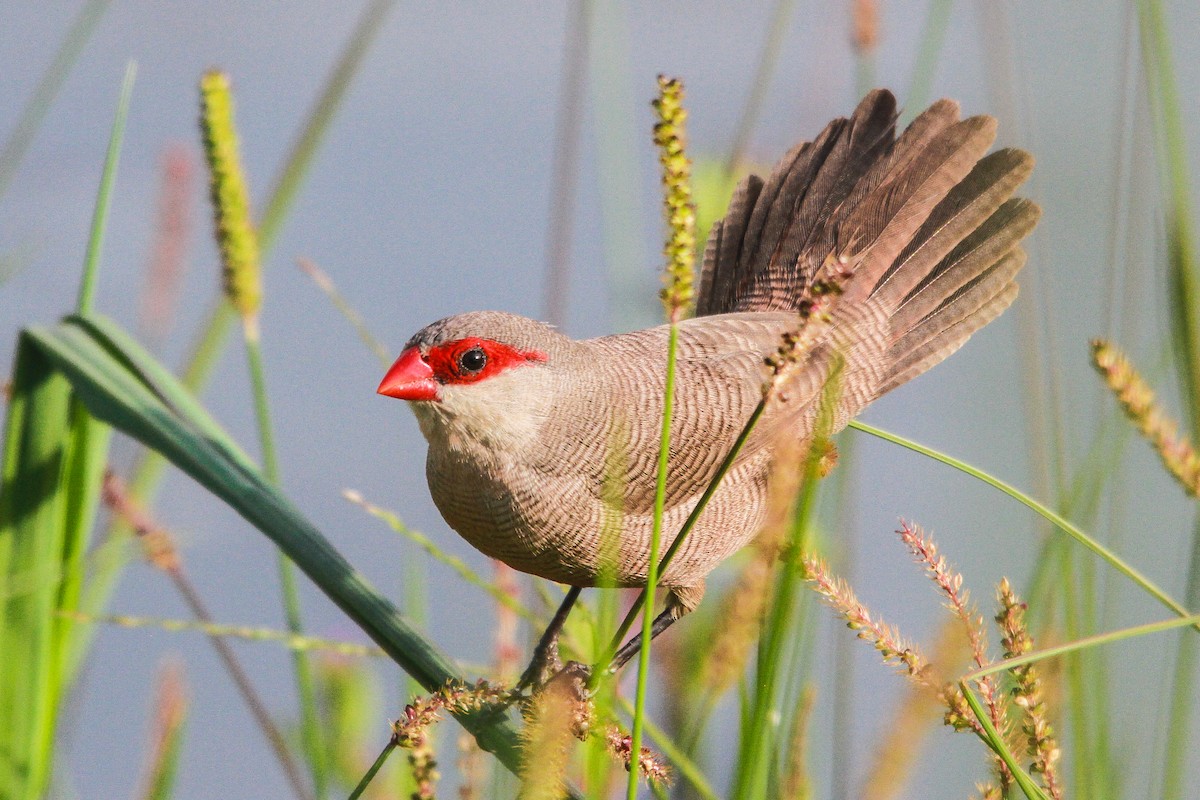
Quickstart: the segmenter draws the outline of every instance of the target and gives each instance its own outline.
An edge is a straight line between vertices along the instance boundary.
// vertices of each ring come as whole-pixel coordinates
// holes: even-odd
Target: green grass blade
[[[764,621],[758,649],[748,718],[743,722],[732,796],[741,800],[757,800],[771,796],[769,790],[776,771],[778,743],[788,741],[781,736],[783,719],[780,704],[790,678],[788,667],[793,649],[787,646],[803,636],[803,619],[795,592],[801,580],[802,556],[809,548],[809,539],[816,516],[820,461],[824,451],[819,445],[828,435],[839,394],[844,363],[839,357],[833,365],[823,387],[812,439],[796,465],[802,474],[786,533],[778,539],[782,547],[772,596]]]
[[[1002,737],[994,726],[988,712],[971,690],[964,679],[960,684],[961,691],[986,734],[985,743],[995,751],[1008,767],[1015,781],[1029,800],[1050,800],[1043,790],[1035,784],[1028,774],[1024,772]]]
[[[3,604],[0,626],[0,652],[5,652],[5,672],[0,678],[0,701],[8,710],[8,718],[0,717],[6,755],[0,784],[5,797],[37,796],[44,790],[50,774],[58,709],[76,671],[80,641],[87,641],[89,634],[61,612],[77,611],[81,599],[87,547],[99,499],[101,478],[107,457],[109,429],[87,413],[42,355],[22,336],[14,384],[19,400],[12,406],[6,435],[4,477],[0,502],[0,600]],[[136,69],[130,63],[123,82],[97,196],[77,305],[83,311],[92,305],[108,211]]]
[[[277,544],[306,573],[322,591],[426,689],[432,690],[462,677],[442,653],[410,627],[393,605],[356,572],[322,535],[278,490],[266,482],[246,457],[222,434],[210,434],[219,427],[193,403],[180,401],[187,391],[148,355],[134,344],[129,350],[113,351],[113,339],[95,335],[97,331],[112,331],[115,327],[94,317],[74,317],[55,327],[29,329],[24,335],[65,374],[91,413],[165,455],[172,463],[223,500]],[[505,718],[476,714],[459,718],[486,751],[493,752],[509,769],[517,769],[518,755],[515,732]]]
[[[5,437],[3,469],[0,480],[0,654],[0,797],[31,798],[42,795],[51,772],[56,715],[67,685],[65,643],[74,623],[57,615],[59,611],[73,609],[82,577],[83,555],[99,489],[98,468],[106,454],[107,428],[82,414],[72,399],[70,388],[27,335],[19,337]]]
[[[1138,6],[1144,68],[1151,99],[1153,121],[1160,140],[1160,160],[1164,183],[1162,190],[1166,216],[1169,263],[1170,300],[1184,410],[1188,415],[1193,434],[1200,433],[1200,264],[1197,260],[1189,165],[1187,156],[1188,144],[1173,65],[1169,30],[1162,3],[1157,0],[1143,0]],[[1163,770],[1163,798],[1174,800],[1184,797],[1185,775],[1191,735],[1190,726],[1200,648],[1192,636],[1180,638],[1173,671],[1166,754]],[[1200,603],[1200,520],[1194,525],[1185,596],[1190,606]]]
[[[109,429],[85,411],[77,398],[72,398],[70,408],[70,444],[64,469],[64,528],[62,585],[60,589],[59,610],[76,612],[83,601],[86,554],[100,494],[102,477],[107,461]],[[95,204],[77,300],[77,311],[84,313],[90,310],[93,304],[105,231],[136,74],[136,63],[131,61],[127,65],[118,100]],[[91,628],[77,626],[71,619],[59,616],[53,623],[56,632],[54,649],[58,679],[65,687],[71,683],[77,671],[79,658],[92,636]]]
[[[79,313],[91,311],[111,199],[133,87],[136,76],[136,62],[130,61],[127,65],[120,92],[101,178],[97,194],[76,308]]]
[[[44,783],[49,767],[38,757],[36,742],[44,736],[38,730],[47,724],[41,717],[44,705],[39,698],[49,692],[51,619],[54,588],[59,574],[55,554],[60,549],[62,496],[60,484],[69,399],[63,380],[54,375],[46,358],[23,337],[18,343],[7,419],[0,501],[0,653],[0,795],[9,798],[37,797]]]
[[[76,17],[26,105],[13,131],[0,153],[0,198],[5,194],[17,172],[51,104],[110,3],[110,0],[88,0]]]
[[[271,189],[258,226],[259,241],[264,257],[270,251],[300,189],[330,125],[336,116],[343,100],[375,38],[384,28],[387,17],[397,0],[374,0],[363,12],[345,48],[341,53],[290,150],[283,167]]]
[[[260,251],[265,264],[280,229],[308,172],[331,123],[373,40],[394,0],[376,0],[365,11],[309,114],[268,196],[259,225]],[[223,297],[218,296],[200,328],[183,373],[183,384],[195,392],[206,384],[224,348],[236,316]],[[145,500],[151,497],[161,477],[166,462],[156,454],[150,453],[139,463],[130,482],[130,488],[136,497]],[[115,558],[112,564],[92,582],[91,607],[98,610],[105,605],[119,573],[121,561]]]
[[[107,427],[98,423],[73,397],[69,412],[70,444],[64,469],[64,539],[62,585],[60,591],[59,610],[77,611],[81,600],[85,567],[84,560],[101,489],[101,481],[107,458],[109,433]],[[136,63],[131,61],[127,65],[118,100],[96,200],[78,295],[77,312],[86,312],[92,307],[108,214],[136,73]],[[58,673],[63,684],[69,684],[75,673],[75,652],[78,646],[75,626],[70,620],[60,617],[54,623],[56,634],[55,650]],[[90,639],[90,633],[82,628],[80,634],[85,642]]]
[[[952,0],[931,0],[917,54],[917,60],[905,100],[904,110],[901,116],[901,125],[905,126],[929,103],[936,68],[945,40],[953,4]]]
[[[902,446],[951,466],[988,484],[1027,506],[1100,557],[1116,570],[1127,577],[1164,606],[1180,616],[1188,616],[1190,612],[1147,577],[1108,548],[1048,507],[1001,480],[962,461],[889,432],[856,420],[849,423],[850,427]]]
[[[1200,615],[1191,615],[1131,627],[1092,636],[1055,646],[1047,647],[1002,660],[988,666],[963,675],[961,679],[965,681],[974,681],[985,676],[995,674],[1020,666],[1038,662],[1070,653],[1156,633],[1164,632],[1191,625],[1200,624]]]

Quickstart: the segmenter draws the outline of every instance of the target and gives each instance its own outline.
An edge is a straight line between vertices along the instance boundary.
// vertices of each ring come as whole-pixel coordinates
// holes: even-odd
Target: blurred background
[[[143,336],[168,364],[182,364],[217,295],[219,279],[198,136],[197,80],[211,66],[231,74],[252,200],[261,210],[311,108],[363,17],[373,35],[268,256],[262,336],[285,492],[379,588],[401,600],[410,576],[422,573],[431,597],[422,627],[444,650],[474,665],[493,658],[494,603],[341,497],[353,487],[486,575],[492,567],[446,527],[429,499],[424,477],[424,443],[406,407],[374,394],[383,366],[296,262],[307,258],[324,270],[394,354],[415,330],[447,314],[489,307],[552,320],[580,338],[656,324],[662,228],[650,106],[659,72],[686,83],[692,157],[711,171],[736,154],[760,169],[852,107],[870,84],[893,88],[908,116],[943,95],[1000,120],[999,144],[1029,149],[1039,164],[1024,193],[1043,205],[1017,305],[943,365],[872,406],[864,419],[967,460],[1063,508],[1099,423],[1115,406],[1088,365],[1088,338],[1109,334],[1132,354],[1172,408],[1179,407],[1172,378],[1160,180],[1135,4],[1010,2],[758,3],[486,3],[194,3],[13,3],[0,32],[0,142],[9,141],[71,27],[94,25],[26,150],[11,151],[0,207],[0,338],[11,343],[22,326],[52,321],[72,308],[119,84],[129,59],[139,68],[103,254],[97,308]],[[167,658],[183,662],[191,705],[176,798],[287,796],[287,785],[205,638],[195,633],[102,626],[82,682],[65,716],[57,783],[60,797],[123,797],[135,794],[146,751],[155,675]],[[867,605],[920,641],[932,641],[944,617],[937,598],[892,533],[902,517],[931,531],[990,617],[992,588],[1002,575],[1027,583],[1046,532],[1028,510],[959,472],[861,434],[843,436],[845,494],[825,533]],[[818,797],[856,797],[906,685],[823,612],[810,762]],[[271,543],[178,472],[163,486],[154,513],[179,538],[186,569],[220,622],[283,627]],[[1178,598],[1184,596],[1194,510],[1142,442],[1129,438],[1098,509],[1080,520]],[[1111,731],[1128,797],[1156,797],[1176,639],[1173,634],[1113,646],[1107,681],[1120,727]],[[980,744],[936,728],[901,797],[965,798],[986,772]],[[203,397],[208,408],[252,454],[257,440],[241,345],[232,341]],[[160,573],[135,558],[109,605],[113,613],[189,619],[189,612]],[[254,682],[280,720],[295,718],[289,653],[275,644],[235,642]],[[1175,79],[1183,88],[1200,84],[1200,4],[1166,3]],[[1166,612],[1101,567],[1104,629],[1162,619]],[[359,641],[362,635],[310,585],[302,584],[306,628],[315,635]],[[387,691],[373,718],[379,748],[402,707],[397,670],[378,664]],[[1189,162],[1200,160],[1200,99],[1180,97]],[[162,254],[164,176],[169,173],[178,250]],[[454,722],[441,726],[445,796],[454,785]],[[716,746],[706,769],[723,789],[731,755]],[[835,673],[855,687],[847,708],[832,709]],[[176,288],[152,278],[152,265],[176,264]],[[119,441],[114,465],[127,470],[135,448]],[[869,40],[854,27],[874,8]],[[4,346],[0,370],[11,370],[11,347]]]

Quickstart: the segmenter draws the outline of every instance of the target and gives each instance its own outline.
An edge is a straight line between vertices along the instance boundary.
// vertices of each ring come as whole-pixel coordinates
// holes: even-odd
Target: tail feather
[[[752,175],[739,185],[726,216],[712,228],[707,245],[696,314],[703,315],[745,310],[791,309],[810,276],[802,273],[804,242],[816,235],[823,217],[837,215],[839,205],[864,172],[890,151],[894,139],[895,99],[889,92],[878,90],[865,97],[851,119],[834,119],[814,141],[798,144],[780,162],[765,182]]]
[[[775,242],[769,255],[768,272],[790,277],[792,283],[808,283],[819,267],[824,254],[832,252],[837,228],[824,223],[840,218],[840,209],[855,207],[858,202],[854,196],[864,191],[863,187],[878,184],[878,177],[872,182],[871,169],[889,154],[894,145],[896,112],[894,100],[889,93],[877,92],[871,96],[876,102],[862,104],[824,160],[798,206],[790,213],[780,213],[780,223],[768,233],[781,232],[779,236],[766,238]],[[773,287],[767,302],[772,307],[787,308],[794,300],[794,286],[780,280]]]
[[[900,339],[929,315],[943,313],[942,306],[962,288],[980,277],[1006,255],[1018,247],[1021,240],[1033,229],[1040,215],[1040,210],[1037,205],[1023,198],[1009,199],[963,240],[917,283],[895,308],[891,320],[893,339]],[[898,280],[891,288],[902,285]]]
[[[750,214],[755,206],[764,186],[763,180],[753,173],[740,182],[732,197],[725,217],[713,224],[707,241],[696,312],[698,316],[722,313],[729,302],[725,299],[731,296],[743,245]]]
[[[758,269],[747,271],[743,275],[768,270],[770,255],[786,222],[795,215],[796,209],[812,186],[820,169],[848,126],[847,120],[841,119],[833,121],[814,141],[793,149],[796,154],[785,169],[782,164],[768,179],[749,219],[742,254],[742,263],[760,265]]]
[[[878,397],[922,373],[960,348],[972,334],[995,318],[1015,300],[1018,286],[1013,279],[1025,263],[1025,251],[1015,248],[994,265],[924,318],[889,349],[887,359],[890,366],[876,393]]]
[[[927,283],[948,266],[945,256],[991,216],[1032,171],[1033,159],[1028,153],[1014,149],[1003,149],[987,156],[978,162],[970,174],[947,195],[873,289],[872,296],[887,307],[895,306],[912,293],[918,283]],[[1015,239],[1023,238],[1029,229],[1024,229]]]
[[[1017,284],[1011,282],[995,296],[978,308],[972,317],[967,317],[942,332],[941,336],[908,355],[905,360],[895,363],[875,396],[880,397],[935,367],[965,344],[972,334],[997,317],[1016,300]]]
[[[930,143],[903,168],[885,179],[875,191],[856,207],[840,225],[838,255],[849,256],[852,262],[858,262],[853,280],[847,288],[845,301],[864,300],[942,200],[972,169],[994,139],[996,124],[991,117],[972,117],[947,127],[935,136]]]
[[[927,108],[897,138],[894,97],[884,90],[866,96],[850,118],[832,121],[814,141],[794,147],[765,181],[751,176],[738,187],[726,217],[714,226],[707,244],[697,313],[701,315],[743,311],[795,310],[821,267],[834,258],[851,270],[833,315],[835,331],[814,357],[815,368],[836,349],[848,359],[843,381],[845,415],[855,414],[864,404],[941,361],[1012,302],[1018,289],[1013,279],[1025,261],[1019,244],[1038,221],[1038,206],[1024,199],[1009,199],[1032,170],[1033,158],[1020,150],[1004,149],[984,157],[995,137],[996,121],[981,115],[960,120],[958,104],[944,99]]]
[[[926,148],[934,138],[951,125],[960,121],[960,108],[957,102],[947,99],[942,99],[937,101],[918,115],[900,135],[890,156],[888,171],[903,169]]]

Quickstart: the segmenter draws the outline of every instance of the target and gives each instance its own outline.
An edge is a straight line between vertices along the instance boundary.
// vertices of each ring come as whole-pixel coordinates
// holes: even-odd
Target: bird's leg
[[[673,586],[669,588],[665,609],[654,620],[651,626],[651,640],[668,628],[677,620],[697,607],[704,595],[705,587],[703,581],[690,586]],[[613,674],[638,653],[641,647],[642,638],[640,634],[634,636],[617,650],[605,671],[607,675]]]
[[[615,653],[606,670],[607,674],[614,674],[641,650],[642,638],[641,634],[635,634]],[[656,617],[651,626],[651,639],[655,638],[673,624],[680,617],[675,609],[668,607]]]
[[[581,587],[571,586],[561,604],[542,635],[535,649],[530,663],[521,678],[516,688],[517,693],[530,686],[539,686],[544,683],[550,672],[560,670],[562,665],[558,654],[558,640],[570,611],[581,593]]]

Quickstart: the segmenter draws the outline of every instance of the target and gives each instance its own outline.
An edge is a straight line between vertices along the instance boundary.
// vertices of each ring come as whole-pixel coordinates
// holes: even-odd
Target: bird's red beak
[[[391,397],[408,401],[433,401],[439,398],[438,385],[433,376],[433,370],[424,359],[418,347],[414,346],[407,349],[402,353],[384,377],[376,392]]]

